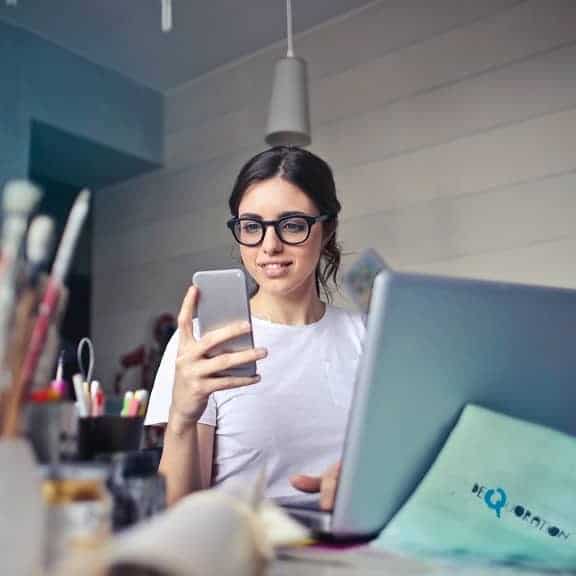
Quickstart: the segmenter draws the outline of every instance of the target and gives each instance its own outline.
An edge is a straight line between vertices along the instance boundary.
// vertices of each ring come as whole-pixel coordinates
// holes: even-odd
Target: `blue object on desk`
[[[499,414],[470,404],[465,409],[429,472],[409,499],[372,546],[393,552],[428,558],[441,558],[449,561],[515,564],[541,569],[572,570],[576,567],[576,499],[574,495],[576,480],[576,438],[547,428]]]

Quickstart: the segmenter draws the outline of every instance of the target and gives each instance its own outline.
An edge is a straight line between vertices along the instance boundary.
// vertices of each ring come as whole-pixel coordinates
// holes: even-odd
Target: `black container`
[[[44,464],[76,460],[78,453],[78,436],[79,420],[76,407],[72,402],[52,402],[43,404],[27,403],[25,410],[25,432],[34,449],[36,457],[39,463]]]
[[[109,454],[139,450],[141,445],[144,417],[125,417],[114,415],[104,415],[104,416],[84,418],[80,419],[78,431],[78,454],[80,460],[91,460],[102,454]]]

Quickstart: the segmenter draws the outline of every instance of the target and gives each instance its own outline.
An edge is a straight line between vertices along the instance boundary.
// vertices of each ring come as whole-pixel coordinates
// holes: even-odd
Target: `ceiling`
[[[16,7],[7,6],[4,0],[0,0],[0,20],[35,33],[51,42],[102,66],[116,71],[154,89],[164,92],[177,87],[213,69],[282,40],[285,35],[285,0],[173,0],[174,29],[170,34],[162,33],[160,29],[161,1],[154,0],[19,0]],[[295,35],[329,20],[372,3],[374,0],[293,0]]]

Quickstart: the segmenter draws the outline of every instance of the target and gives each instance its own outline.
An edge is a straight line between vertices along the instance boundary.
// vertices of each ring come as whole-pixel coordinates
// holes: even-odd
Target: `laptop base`
[[[372,540],[377,534],[362,535],[354,534],[349,534],[342,532],[333,530],[332,522],[333,518],[330,512],[307,508],[303,508],[292,506],[284,506],[283,508],[290,516],[310,530],[314,538],[320,541],[344,544],[353,544],[365,542]]]

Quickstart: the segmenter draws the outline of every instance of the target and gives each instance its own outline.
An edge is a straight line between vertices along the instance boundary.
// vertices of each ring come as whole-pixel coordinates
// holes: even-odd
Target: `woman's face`
[[[310,237],[301,245],[287,245],[280,240],[272,226],[267,227],[263,241],[260,245],[252,247],[239,245],[243,264],[259,286],[259,291],[281,296],[304,294],[315,286],[315,271],[319,261],[322,249],[322,223],[315,223],[311,228]],[[263,220],[276,220],[289,213],[316,216],[319,212],[313,202],[300,188],[281,178],[277,177],[252,184],[245,192],[240,202],[238,212],[239,217],[251,217]]]

